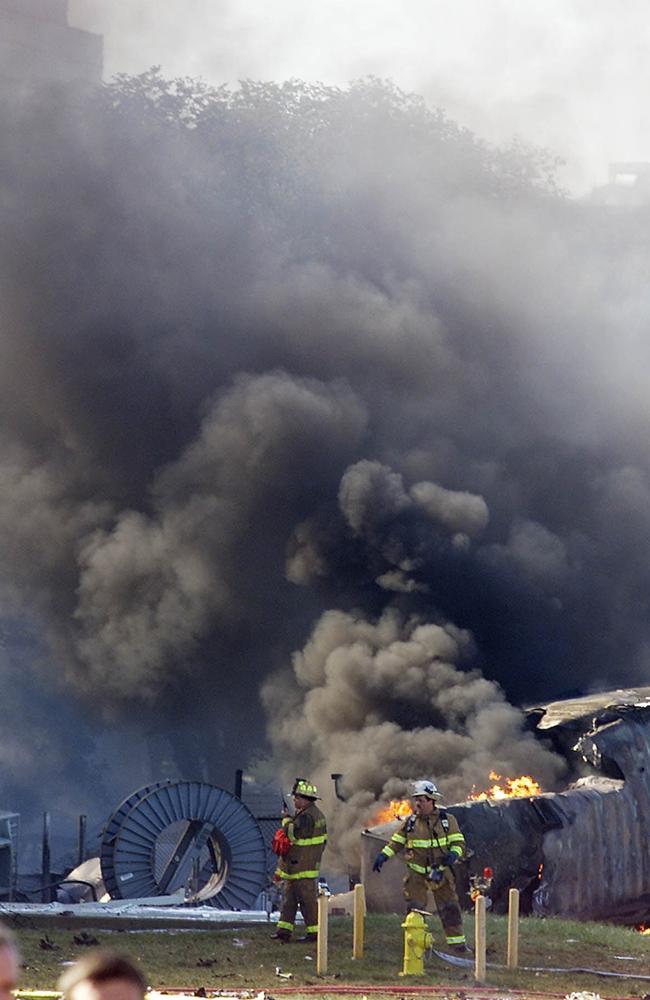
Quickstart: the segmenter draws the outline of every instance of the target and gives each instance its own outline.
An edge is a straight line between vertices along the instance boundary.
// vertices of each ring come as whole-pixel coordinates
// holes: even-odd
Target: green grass
[[[402,961],[402,917],[390,915],[372,915],[367,918],[364,959],[355,962],[351,957],[352,923],[350,918],[332,918],[330,923],[328,976],[320,978],[316,975],[315,946],[296,943],[286,945],[270,940],[271,924],[205,931],[117,931],[89,930],[85,933],[102,945],[112,947],[139,960],[153,988],[176,987],[215,989],[276,989],[281,986],[320,985],[325,995],[328,983],[401,985],[407,993],[407,984],[449,984],[453,991],[473,984],[473,969],[457,969],[432,956],[426,961],[424,977],[399,978]],[[536,966],[587,967],[624,973],[625,979],[606,979],[586,974],[538,973],[488,967],[487,986],[564,994],[585,989],[609,997],[650,995],[650,983],[626,978],[633,973],[650,976],[650,939],[632,930],[609,925],[546,919],[526,918],[520,923],[520,965]],[[73,943],[83,932],[73,930],[16,928],[24,961],[22,987],[53,989],[64,966],[86,950],[86,945]],[[507,931],[506,917],[488,915],[487,962],[505,964]],[[436,917],[429,922],[434,934],[434,947],[442,949],[443,937]],[[473,941],[473,918],[464,919],[469,943]],[[278,979],[275,966],[292,975],[290,980]],[[53,949],[41,947],[44,940],[54,945]]]

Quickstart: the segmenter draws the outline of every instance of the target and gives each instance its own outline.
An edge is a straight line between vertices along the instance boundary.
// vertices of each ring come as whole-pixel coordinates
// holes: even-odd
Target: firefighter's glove
[[[443,881],[444,875],[443,871],[439,868],[433,868],[429,877],[429,878],[432,883],[437,884],[441,883]]]
[[[384,863],[388,860],[387,855],[382,852],[380,852],[376,857],[372,867],[373,872],[379,873]]]
[[[449,851],[444,855],[442,863],[446,866],[453,866],[459,859],[457,852]]]

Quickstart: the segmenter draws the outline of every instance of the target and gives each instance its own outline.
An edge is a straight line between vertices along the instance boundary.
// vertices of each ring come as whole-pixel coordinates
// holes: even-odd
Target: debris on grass
[[[195,997],[218,1000],[276,1000],[263,990],[251,990],[207,989],[203,987],[199,987],[191,993],[170,993],[163,990],[153,990],[147,992],[147,1000],[191,1000]]]
[[[95,946],[99,945],[99,940],[91,934],[85,931],[81,931],[81,932],[73,936],[73,944],[81,946]]]

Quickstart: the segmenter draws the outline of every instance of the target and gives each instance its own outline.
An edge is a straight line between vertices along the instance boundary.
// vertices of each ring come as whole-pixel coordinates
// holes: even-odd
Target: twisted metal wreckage
[[[637,688],[552,703],[528,710],[528,718],[536,736],[548,742],[555,751],[563,755],[574,774],[581,769],[592,772],[574,781],[564,791],[523,798],[467,802],[450,806],[473,853],[464,872],[459,872],[461,894],[467,891],[469,876],[489,865],[495,871],[490,895],[495,912],[506,912],[509,887],[521,890],[523,912],[634,924],[646,921],[650,912],[650,852],[646,846],[650,824],[650,688]],[[385,842],[399,823],[394,821],[363,832],[362,879],[365,883],[369,909],[382,912],[393,911],[401,898],[399,865],[380,879],[370,875],[378,841]]]

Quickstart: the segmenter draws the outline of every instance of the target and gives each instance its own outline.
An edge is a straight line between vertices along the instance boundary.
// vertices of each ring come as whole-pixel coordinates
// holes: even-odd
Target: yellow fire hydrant
[[[401,926],[404,930],[404,945],[403,968],[399,976],[424,975],[424,953],[432,946],[432,934],[426,927],[424,916],[418,911],[410,911]]]

